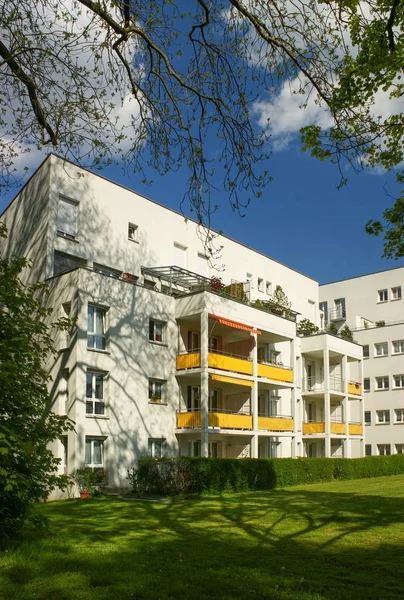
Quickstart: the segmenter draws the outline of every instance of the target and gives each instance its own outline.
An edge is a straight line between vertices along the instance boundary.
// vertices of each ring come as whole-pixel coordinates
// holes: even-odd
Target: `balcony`
[[[292,417],[276,417],[258,416],[258,430],[279,431],[293,431],[294,423]]]
[[[220,370],[248,375],[252,375],[252,362],[246,358],[230,354],[223,353],[209,352],[208,355],[208,367]],[[200,351],[196,351],[178,355],[176,359],[176,366],[177,370],[187,369],[200,367],[201,365]]]
[[[349,426],[349,435],[363,435],[363,427],[361,423],[351,423],[350,421]]]
[[[277,364],[270,364],[258,363],[258,377],[263,377],[274,380],[289,383],[293,383],[293,370],[289,367]]]
[[[331,422],[330,425],[330,433],[333,434],[344,435],[345,433],[346,427],[345,423],[341,422]]]
[[[360,383],[358,382],[354,382],[350,381],[349,383],[348,381],[348,394],[351,395],[362,395],[362,391],[361,387],[362,387]]]
[[[321,380],[314,377],[303,378],[303,383],[302,387],[304,392],[325,392],[325,384],[324,380]],[[342,379],[338,376],[330,376],[329,381],[329,389],[332,391],[343,392],[344,388]]]
[[[177,370],[181,370],[186,369],[200,367],[200,351],[197,352],[193,352],[177,355],[176,360],[176,366]]]
[[[223,429],[229,429],[252,430],[252,415],[220,410],[222,411],[212,411],[208,413],[208,426]],[[193,412],[181,412],[177,413],[177,428],[201,428],[201,411],[195,411]]]
[[[346,311],[345,307],[336,307],[338,308],[331,309],[329,313],[329,316],[331,321],[341,321],[346,319]]]
[[[303,427],[302,432],[304,434],[324,434],[325,432],[325,423],[323,422],[305,422],[307,423],[303,423]]]

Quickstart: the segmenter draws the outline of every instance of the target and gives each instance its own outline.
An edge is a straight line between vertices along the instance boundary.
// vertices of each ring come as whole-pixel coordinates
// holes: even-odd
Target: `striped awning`
[[[222,317],[217,316],[212,314],[209,314],[209,318],[213,319],[226,326],[242,330],[247,331],[251,333],[261,334],[261,331],[256,329],[256,328]]]
[[[249,380],[232,377],[221,375],[211,374],[210,377],[213,381],[218,381],[226,383],[236,384],[237,385],[246,386],[252,388],[254,384],[254,382]]]

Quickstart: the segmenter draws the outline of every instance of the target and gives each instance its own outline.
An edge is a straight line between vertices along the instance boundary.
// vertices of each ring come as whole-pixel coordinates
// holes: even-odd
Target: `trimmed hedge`
[[[357,479],[400,474],[404,474],[404,455],[394,455],[390,456],[374,456],[355,459],[324,458],[236,459],[219,459],[192,457],[180,457],[172,459],[154,459],[149,457],[140,459],[138,469],[130,469],[128,475],[133,491],[160,495],[181,493],[190,494],[212,494],[253,490],[269,490],[274,488],[344,479]]]

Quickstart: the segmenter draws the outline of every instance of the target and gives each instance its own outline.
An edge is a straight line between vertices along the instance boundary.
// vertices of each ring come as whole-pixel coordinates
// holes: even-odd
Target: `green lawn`
[[[27,534],[26,539],[0,556],[0,598],[32,600],[181,599],[272,599],[276,600],[397,599],[404,597],[404,475],[383,478],[295,487],[267,492],[245,493],[231,496],[181,500],[166,504],[104,498],[87,501],[74,500],[38,506],[37,512],[45,514],[52,520],[49,533]]]

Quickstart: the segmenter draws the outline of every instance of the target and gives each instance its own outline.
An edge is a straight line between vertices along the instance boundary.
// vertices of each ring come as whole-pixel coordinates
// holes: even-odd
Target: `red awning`
[[[221,317],[211,314],[209,314],[209,318],[213,319],[226,326],[242,330],[247,331],[251,333],[261,334],[261,331],[256,329],[256,328],[225,318]]]

